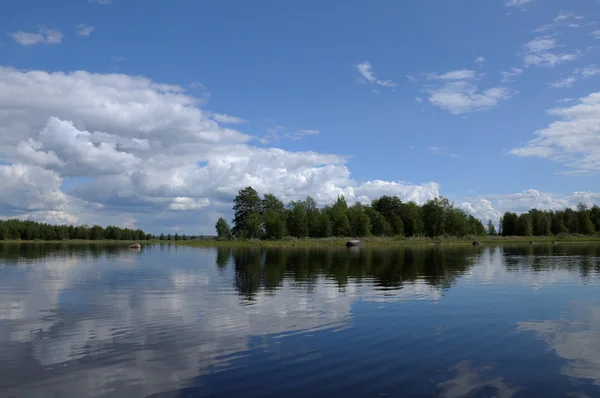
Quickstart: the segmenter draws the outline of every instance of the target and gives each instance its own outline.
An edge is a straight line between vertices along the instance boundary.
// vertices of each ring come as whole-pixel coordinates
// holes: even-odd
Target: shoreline
[[[388,238],[378,238],[372,237],[360,239],[367,247],[392,247],[415,246],[452,246],[467,245],[472,246],[475,240],[482,245],[515,244],[552,244],[557,243],[561,244],[570,243],[600,243],[600,236],[574,236],[556,237],[552,236],[534,237],[508,237],[486,236],[477,238],[406,238],[402,239]],[[165,243],[185,246],[206,247],[232,247],[236,246],[261,247],[344,247],[348,241],[357,238],[336,238],[314,239],[309,238],[305,239],[275,240],[225,241],[212,240],[174,241],[161,241]]]
[[[235,246],[264,247],[345,247],[347,241],[357,238],[304,238],[306,239],[270,240],[221,241],[214,239],[178,240],[160,240],[156,239],[150,240],[69,240],[53,241],[41,240],[0,240],[0,244],[39,244],[74,245],[79,244],[123,246],[138,243],[143,246],[148,245],[162,244],[199,247],[231,247]],[[472,245],[475,240],[481,245],[500,244],[521,244],[586,243],[600,243],[600,234],[591,236],[570,236],[556,237],[552,236],[528,237],[512,237],[490,236],[462,238],[424,238],[426,237],[396,239],[396,238],[369,237],[361,239],[365,246],[387,246],[395,247],[410,246],[445,246]]]

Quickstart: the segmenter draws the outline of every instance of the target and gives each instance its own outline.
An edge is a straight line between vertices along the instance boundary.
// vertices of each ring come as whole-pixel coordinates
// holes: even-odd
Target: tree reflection
[[[406,282],[411,283],[420,280],[429,285],[442,288],[450,287],[456,278],[472,267],[480,249],[469,246],[455,247],[378,248],[357,250],[339,249],[295,248],[290,249],[276,248],[233,248],[233,263],[235,271],[234,285],[242,297],[249,300],[261,289],[272,292],[282,286],[286,279],[309,290],[316,285],[318,279],[323,277],[335,281],[339,289],[343,292],[349,283],[369,279],[377,286],[384,289],[400,289]],[[217,264],[221,264],[220,260],[224,255],[219,248]]]

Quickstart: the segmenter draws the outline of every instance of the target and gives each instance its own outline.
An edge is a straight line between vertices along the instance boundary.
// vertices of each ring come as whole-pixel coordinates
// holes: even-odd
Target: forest
[[[216,223],[217,238],[222,240],[239,239],[265,239],[278,240],[287,237],[306,238],[386,236],[390,237],[437,236],[448,235],[460,237],[484,235],[488,233],[481,221],[456,207],[447,198],[435,198],[420,206],[413,202],[402,202],[399,197],[383,196],[375,200],[369,205],[359,203],[349,206],[343,196],[338,197],[334,204],[319,208],[313,198],[309,197],[302,201],[291,201],[287,206],[273,194],[264,194],[262,199],[256,190],[251,187],[247,187],[239,191],[233,202],[234,217],[232,228],[225,219],[221,218]]]
[[[518,215],[516,213],[506,212],[501,219],[499,225],[499,234],[503,236],[546,236],[564,234],[570,234],[593,235],[596,231],[600,231],[600,207],[595,205],[589,209],[585,204],[580,203],[575,210],[570,208],[556,211],[544,211],[535,209],[531,209],[529,212]]]
[[[146,233],[140,229],[135,230],[113,226],[102,227],[97,224],[91,227],[86,225],[82,226],[53,225],[31,221],[25,221],[14,219],[0,220],[0,240],[67,240],[71,239],[92,240],[148,240],[152,239],[152,235]]]

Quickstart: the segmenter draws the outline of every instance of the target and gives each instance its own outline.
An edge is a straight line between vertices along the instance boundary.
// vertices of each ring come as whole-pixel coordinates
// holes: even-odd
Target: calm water
[[[276,249],[207,249],[163,246],[144,247],[140,252],[117,248],[47,245],[0,245],[0,397],[502,397],[600,397],[600,246],[576,245],[397,249],[333,250]]]

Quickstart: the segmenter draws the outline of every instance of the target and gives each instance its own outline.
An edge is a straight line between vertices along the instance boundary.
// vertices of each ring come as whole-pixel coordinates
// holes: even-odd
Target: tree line
[[[140,229],[121,228],[116,226],[110,226],[104,227],[97,225],[91,226],[53,225],[31,221],[25,221],[14,219],[0,220],[0,240],[67,240],[72,239],[95,240],[149,240],[154,237]]]
[[[291,201],[287,206],[273,194],[264,194],[261,198],[256,190],[251,187],[247,187],[239,191],[233,202],[234,217],[232,228],[223,217],[215,225],[218,239],[280,239],[287,237],[306,238],[389,236],[411,237],[416,236],[436,237],[441,235],[464,236],[486,235],[487,231],[480,220],[456,207],[446,198],[435,198],[420,206],[413,202],[403,202],[399,197],[383,196],[375,200],[369,205],[359,203],[349,206],[342,195],[332,204],[319,209],[313,198],[309,197],[302,201]]]
[[[547,211],[535,209],[531,209],[529,212],[518,215],[516,213],[506,212],[501,219],[499,225],[499,234],[505,236],[543,236],[563,234],[576,234],[591,235],[600,232],[600,208],[596,205],[590,208],[581,202],[575,210],[570,208],[556,211]]]

